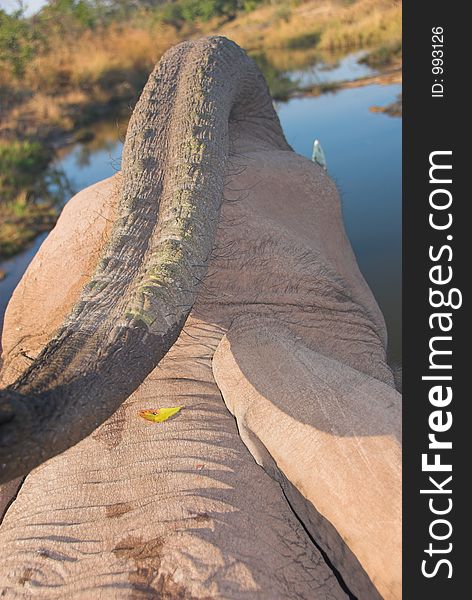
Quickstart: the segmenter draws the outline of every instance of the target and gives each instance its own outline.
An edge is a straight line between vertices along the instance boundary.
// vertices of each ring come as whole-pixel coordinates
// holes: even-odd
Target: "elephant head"
[[[236,44],[222,37],[210,37],[193,42],[184,42],[166,53],[151,75],[131,118],[124,147],[118,209],[111,236],[92,277],[83,290],[78,301],[54,337],[30,366],[13,384],[0,392],[0,481],[4,482],[29,472],[34,467],[78,442],[104,422],[141,383],[174,343],[192,307],[199,284],[205,274],[212,249],[222,197],[230,130],[247,131],[273,149],[290,150],[283,134],[263,77],[254,63]]]
[[[166,54],[150,78],[129,124],[121,173],[80,193],[69,203],[14,294],[6,315],[3,382],[15,382],[0,392],[0,482],[20,476],[44,462],[20,484],[0,487],[0,510],[8,506],[0,530],[0,589],[16,597],[30,590],[44,598],[74,597],[291,598],[397,600],[401,597],[401,510],[400,403],[386,359],[386,333],[382,315],[358,268],[343,227],[337,190],[323,169],[291,151],[283,135],[262,75],[243,51],[227,39],[214,37],[179,45]],[[186,409],[160,429],[138,417],[151,401],[168,407],[183,403]]]

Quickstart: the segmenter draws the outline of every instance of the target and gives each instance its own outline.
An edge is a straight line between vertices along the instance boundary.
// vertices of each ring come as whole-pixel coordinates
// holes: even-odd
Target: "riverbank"
[[[125,20],[114,19],[108,23],[85,26],[70,17],[63,23],[55,22],[62,15],[45,14],[49,20],[42,35],[48,34],[47,43],[30,48],[26,44],[22,54],[36,52],[20,64],[0,62],[1,75],[0,98],[3,116],[0,125],[0,139],[37,139],[49,144],[66,132],[73,132],[123,105],[132,108],[152,68],[167,49],[183,40],[210,34],[224,35],[234,40],[251,54],[265,73],[275,99],[284,99],[288,93],[276,75],[318,61],[325,51],[345,53],[356,48],[372,49],[372,57],[380,62],[377,67],[385,66],[393,55],[397,58],[401,47],[401,4],[385,0],[323,0],[299,2],[243,3],[247,10],[234,13],[234,17],[220,15],[206,20],[197,13],[195,22],[181,17],[183,0],[152,11],[136,10]],[[42,27],[40,18],[34,25],[31,35]]]
[[[395,65],[394,67],[377,74],[364,77],[360,77],[356,79],[342,80],[330,82],[299,86],[291,92],[290,97],[318,96],[325,93],[332,93],[344,89],[349,89],[367,86],[376,84],[381,85],[388,85],[402,83],[402,70],[401,65]],[[400,111],[395,114],[395,116],[401,116],[401,104]],[[377,112],[381,112],[379,109]]]
[[[5,259],[18,253],[39,234],[50,230],[54,225],[64,197],[72,191],[60,170],[50,165],[55,155],[51,148],[37,140],[9,140],[0,142],[0,259]]]
[[[350,81],[342,81],[306,84],[289,75],[310,65],[342,57],[348,49],[365,48],[365,64],[373,63],[376,69],[391,69],[401,61],[401,5],[381,0],[328,0],[266,4],[257,2],[232,16],[221,15],[205,20],[201,15],[191,22],[182,17],[183,0],[152,11],[137,11],[125,20],[114,20],[94,26],[80,26],[70,17],[61,23],[54,21],[55,16],[47,13],[49,42],[21,66],[21,75],[0,60],[0,101],[2,112],[0,127],[0,151],[5,159],[0,162],[0,260],[17,253],[38,234],[52,227],[63,203],[72,191],[67,181],[60,181],[61,174],[50,169],[52,154],[59,149],[80,141],[83,136],[94,136],[93,124],[113,115],[127,119],[153,66],[168,48],[182,40],[209,34],[226,35],[247,49],[263,71],[275,101],[286,101],[295,96],[324,94],[357,83]],[[24,156],[17,150],[22,144],[39,146],[38,152]],[[16,175],[6,184],[13,160]],[[41,29],[40,17],[34,27]]]
[[[12,181],[9,200],[0,202],[0,261],[19,253],[41,233],[49,230],[54,226],[63,204],[73,193],[73,188],[64,174],[49,164],[52,157],[79,143],[96,141],[100,145],[100,136],[94,127],[82,126],[78,131],[58,131],[40,146],[43,152],[36,156],[27,156],[17,157],[17,179]],[[286,102],[292,98],[313,97],[337,92],[344,89],[351,89],[375,84],[386,85],[401,83],[401,66],[397,65],[374,75],[345,80],[329,80],[325,82],[306,84],[300,81],[291,79],[287,73],[279,73],[272,77],[272,85],[280,90],[278,98]],[[370,110],[374,112],[384,112],[392,116],[401,116],[401,101],[385,107],[372,106]],[[131,111],[118,106],[115,115],[116,122],[121,121],[121,133],[124,138],[127,120]],[[5,199],[5,188],[0,177],[0,188]],[[0,172],[5,170],[0,163]],[[13,147],[10,142],[9,149]]]
[[[401,317],[401,119],[385,114],[372,112],[371,106],[386,107],[396,100],[401,91],[401,84],[388,85],[375,84],[341,89],[316,96],[291,97],[287,102],[277,102],[277,111],[287,139],[297,153],[310,159],[314,140],[319,138],[325,152],[329,173],[341,191],[345,226],[361,269],[382,309],[389,329],[390,355],[398,362],[401,357],[400,323]],[[54,164],[73,185],[77,191],[113,175],[119,168],[127,121],[111,118],[93,124],[93,136],[84,134],[79,141],[58,149]],[[315,81],[328,81],[366,76],[369,72],[359,60],[363,56],[356,52],[328,65],[317,64],[290,75],[306,84]],[[2,303],[6,304],[29,261],[46,234],[41,234],[28,248],[0,265],[7,277],[0,284],[0,313]]]

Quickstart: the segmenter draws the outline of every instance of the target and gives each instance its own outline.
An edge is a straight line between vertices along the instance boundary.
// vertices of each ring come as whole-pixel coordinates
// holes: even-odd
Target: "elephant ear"
[[[83,288],[96,268],[101,252],[109,237],[112,223],[115,217],[120,175],[101,181],[79,192],[64,207],[56,225],[41,246],[14,292],[7,307],[1,341],[2,345],[2,356],[1,385],[8,386],[30,366],[31,362],[44,348],[76,302]]]
[[[227,407],[236,418],[241,437],[258,463],[280,483],[288,500],[310,534],[345,581],[347,588],[360,598],[401,599],[401,498],[400,395],[390,386],[311,349],[282,326],[271,321],[253,321],[232,327],[220,344],[213,359],[213,372]]]
[[[70,312],[47,345],[13,384],[0,390],[0,481],[5,482],[27,473],[35,467],[79,442],[112,415],[141,384],[174,344],[193,306],[212,253],[223,193],[231,140],[251,128],[253,138],[261,138],[268,149],[291,151],[285,139],[265,81],[255,62],[235,43],[220,36],[210,36],[199,40],[183,42],[165,54],[151,74],[130,119],[122,155],[122,175],[117,212],[108,242],[102,250],[98,264]]]
[[[41,246],[14,292],[6,310],[1,341],[1,386],[9,385],[24,372],[34,358],[43,350],[78,298],[83,287],[95,270],[102,248],[108,239],[115,214],[118,195],[117,191],[120,174],[84,189],[73,197],[63,209],[56,225]],[[0,521],[23,481],[22,476],[0,486]]]

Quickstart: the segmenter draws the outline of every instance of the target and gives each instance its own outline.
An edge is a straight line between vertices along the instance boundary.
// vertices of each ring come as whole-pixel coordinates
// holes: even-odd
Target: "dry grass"
[[[169,28],[160,27],[141,29],[131,26],[121,26],[115,25],[101,31],[87,31],[72,45],[58,45],[58,49],[34,60],[27,72],[25,80],[31,89],[53,89],[58,86],[63,87],[72,87],[84,90],[92,89],[96,86],[102,86],[115,72],[149,71],[165,50],[178,41],[175,31]]]
[[[43,139],[60,131],[70,131],[100,115],[110,103],[121,104],[132,103],[144,84],[150,71],[163,53],[170,47],[179,41],[175,29],[156,24],[151,28],[141,28],[115,25],[99,32],[87,31],[72,44],[51,40],[53,51],[37,56],[29,65],[21,81],[13,81],[7,73],[3,73],[3,83],[9,93],[10,102],[5,103],[7,117],[0,122],[0,137],[38,137]]]
[[[386,10],[380,10],[373,2],[372,10],[367,10],[365,14],[356,18],[348,17],[344,19],[335,20],[328,25],[321,35],[320,47],[332,49],[351,47],[355,46],[362,47],[371,46],[379,44],[393,44],[401,40],[401,9],[398,5]]]
[[[100,31],[87,31],[72,44],[61,44],[59,40],[52,43],[54,50],[34,59],[29,66],[24,78],[24,84],[31,90],[38,92],[44,91],[57,92],[71,89],[82,92],[95,92],[113,83],[114,74],[149,72],[165,50],[178,41],[175,30],[156,26],[152,29],[139,29],[135,27],[114,25]]]
[[[53,207],[46,205],[22,204],[10,204],[6,205],[0,205],[0,260],[4,260],[9,257],[14,255],[20,251],[40,233],[45,231],[49,231],[54,225],[57,219],[58,213]]]
[[[401,43],[401,4],[385,0],[317,0],[295,1],[285,0],[279,3],[268,4],[223,24],[216,19],[207,23],[187,25],[178,30],[155,19],[141,20],[119,25],[115,24],[100,31],[88,31],[76,37],[49,39],[51,51],[34,57],[20,80],[0,66],[0,102],[3,108],[0,123],[0,137],[8,140],[35,139],[47,144],[59,134],[76,131],[86,124],[110,113],[118,107],[125,107],[127,115],[154,65],[166,50],[179,41],[211,33],[226,35],[257,56],[260,64],[266,66],[265,72],[274,97],[283,97],[292,91],[293,83],[284,76],[284,72],[301,68],[313,63],[328,49],[332,55],[350,48],[378,45],[383,47],[382,53],[371,56],[371,60],[388,57],[392,48],[398,48]],[[29,187],[18,184],[18,194],[6,203],[0,188],[0,255],[7,256],[15,253],[38,233],[51,227],[58,213],[53,201],[40,204],[28,202],[22,196],[28,188],[29,194],[40,197],[45,195],[44,190],[33,193]]]
[[[250,51],[267,53],[273,67],[279,70],[301,68],[318,57],[321,51],[371,46],[375,44],[392,45],[401,40],[401,4],[385,0],[310,0],[303,2],[288,2],[265,5],[249,13],[243,13],[232,21],[222,24],[217,20],[185,27],[179,30],[155,20],[141,20],[122,25],[114,25],[100,31],[87,31],[75,40],[50,39],[51,52],[36,57],[29,65],[21,81],[15,80],[7,73],[0,73],[3,88],[0,92],[3,98],[5,116],[0,126],[0,137],[33,136],[44,139],[58,131],[69,131],[102,115],[108,104],[132,105],[154,64],[167,49],[181,40],[211,33],[226,35]]]
[[[401,3],[387,0],[358,0],[352,3],[339,0],[319,0],[291,6],[289,2],[281,6],[267,6],[243,16],[221,27],[219,32],[230,37],[247,49],[304,48],[311,48],[316,45],[318,49],[343,49],[383,43],[392,43],[401,39]]]

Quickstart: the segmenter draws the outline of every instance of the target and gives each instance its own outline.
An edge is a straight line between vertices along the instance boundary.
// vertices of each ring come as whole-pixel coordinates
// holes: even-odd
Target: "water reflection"
[[[400,85],[371,85],[363,87],[342,90],[334,94],[305,98],[295,98],[279,106],[279,116],[289,142],[298,153],[310,158],[314,139],[319,138],[326,155],[329,171],[340,191],[346,228],[361,269],[377,299],[385,317],[389,333],[389,349],[391,360],[401,363],[401,120],[382,113],[373,113],[368,109],[373,105],[387,105],[395,99],[402,89]]]
[[[292,98],[285,102],[279,102],[277,108],[287,139],[297,152],[310,158],[314,138],[320,139],[326,155],[330,174],[336,182],[341,193],[346,228],[361,268],[379,303],[385,316],[389,333],[390,357],[395,362],[401,362],[401,119],[392,117],[387,114],[371,112],[371,106],[385,106],[395,101],[401,91],[401,85],[371,85],[363,87],[339,90],[333,94],[302,98]],[[62,150],[55,165],[66,174],[75,189],[79,190],[113,174],[119,169],[122,146],[126,130],[126,119],[114,119],[93,126],[93,138]],[[370,74],[371,68],[358,64],[359,54],[344,57],[334,56],[315,59],[309,52],[291,53],[289,57],[276,53],[259,58],[270,84],[282,90],[296,82],[329,82],[335,74],[345,80]],[[32,249],[2,267],[6,271],[13,269],[0,285],[1,304],[0,313],[24,270],[39,246],[37,241]],[[326,70],[331,64],[333,71]]]
[[[317,85],[346,81],[351,81],[365,77],[372,76],[378,73],[378,71],[359,61],[366,56],[366,51],[361,51],[350,54],[339,59],[335,59],[332,57],[321,56],[319,62],[307,68],[299,70],[292,70],[290,73],[290,78],[298,83],[298,85],[304,87],[319,84]]]
[[[80,190],[100,180],[111,176],[120,170],[121,152],[126,133],[127,119],[123,117],[104,122],[97,123],[93,130],[93,139],[84,143],[79,143],[63,149],[58,156],[57,165],[67,173],[75,189]]]
[[[40,247],[42,243],[47,236],[47,233],[43,233],[37,237],[32,245],[26,250],[20,254],[7,260],[2,262],[1,267],[6,275],[4,279],[0,281],[0,331],[2,327],[4,314],[9,300],[14,290],[27,268],[30,262]]]
[[[299,84],[298,80],[285,71],[278,70],[275,66],[269,59],[266,53],[261,53],[257,54],[253,54],[252,57],[255,61],[264,75],[265,78],[272,96],[276,101],[287,101],[292,93],[299,88]]]

